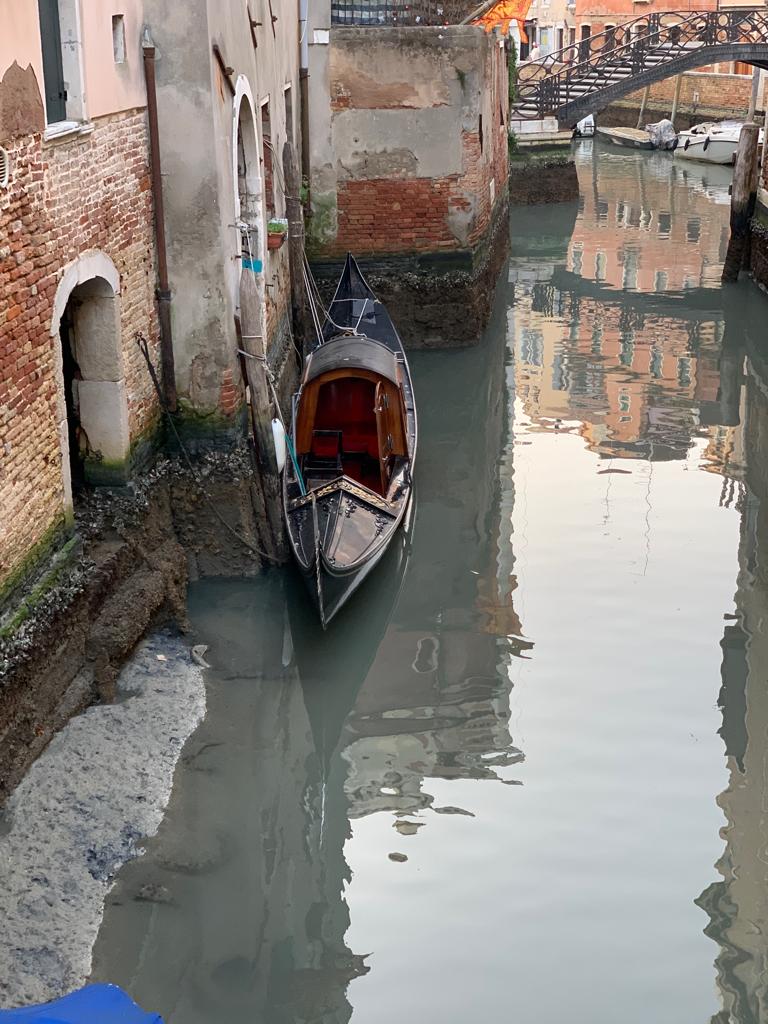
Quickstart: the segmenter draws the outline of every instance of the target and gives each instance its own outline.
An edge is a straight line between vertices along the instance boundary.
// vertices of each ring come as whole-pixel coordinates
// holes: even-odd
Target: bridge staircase
[[[757,10],[653,13],[574,43],[536,61],[520,63],[511,118],[525,121],[556,117],[561,127],[571,127],[584,116],[598,111],[626,94],[687,70],[722,61],[736,60],[768,68],[768,10]]]

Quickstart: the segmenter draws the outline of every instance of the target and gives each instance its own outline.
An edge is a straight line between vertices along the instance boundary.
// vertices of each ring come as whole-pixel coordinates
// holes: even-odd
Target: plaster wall
[[[64,71],[68,86],[72,116],[91,119],[146,106],[140,44],[144,0],[118,0],[107,6],[100,0],[61,0]],[[41,91],[44,82],[38,3],[34,0],[0,0],[0,80],[15,61],[23,71],[31,66]],[[115,63],[112,38],[112,16],[123,15],[126,45],[125,62]]]
[[[144,0],[116,0],[107,6],[100,0],[82,0],[82,25],[86,109],[88,117],[95,118],[108,114],[146,106],[146,101],[141,46]],[[125,60],[119,63],[115,62],[112,34],[112,17],[123,15],[125,39]]]
[[[0,23],[2,27],[0,34],[0,78],[15,61],[23,69],[32,66],[38,82],[42,85],[43,77],[40,31],[37,0],[0,0]]]
[[[310,99],[312,192],[313,204],[312,243],[319,254],[350,246],[358,252],[431,251],[474,246],[488,225],[497,199],[505,191],[507,100],[505,55],[498,37],[469,26],[442,28],[322,28],[328,9],[315,10],[310,39]]]
[[[238,0],[193,0],[169,7],[165,0],[146,0],[147,17],[157,48],[158,98],[172,307],[177,386],[182,401],[199,417],[232,417],[242,402],[242,391],[232,383],[240,380],[235,329],[243,241],[236,225],[235,195],[237,190],[233,144],[238,106],[253,103],[258,155],[262,153],[260,102],[269,101],[275,161],[279,165],[286,135],[284,85],[291,84],[295,122],[298,127],[298,49],[296,9],[272,3],[277,16],[273,30],[262,9],[251,4],[252,17],[264,23],[254,29],[258,46],[253,43],[246,5]],[[267,221],[262,214],[253,257],[263,256],[262,287],[266,305],[267,345],[284,310],[288,272],[287,247],[269,255],[260,251]],[[249,167],[249,181],[258,188],[262,188],[263,167]],[[284,215],[284,195],[275,176],[276,215]],[[224,75],[213,55],[212,46],[217,45],[231,74]]]

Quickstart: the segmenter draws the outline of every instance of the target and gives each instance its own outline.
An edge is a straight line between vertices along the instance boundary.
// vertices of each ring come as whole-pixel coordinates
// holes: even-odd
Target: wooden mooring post
[[[650,93],[650,86],[646,86],[643,92],[636,127],[638,130],[642,128],[647,104]]]
[[[750,223],[755,206],[759,172],[758,159],[759,126],[753,122],[743,124],[739,140],[734,167],[732,187],[730,221],[730,238],[722,275],[723,282],[733,282],[737,280],[740,272],[748,263],[749,255],[749,233]]]
[[[244,267],[241,275],[240,292],[240,339],[245,358],[245,368],[249,389],[256,456],[259,468],[265,508],[266,529],[265,546],[271,559],[278,562],[283,561],[286,555],[283,524],[281,483],[276,460],[272,424],[272,396],[267,374],[269,370],[266,360],[261,311],[262,302],[254,270]]]

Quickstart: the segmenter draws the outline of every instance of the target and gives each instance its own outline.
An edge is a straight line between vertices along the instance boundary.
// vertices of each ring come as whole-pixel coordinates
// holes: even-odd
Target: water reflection
[[[722,684],[718,702],[722,712],[721,736],[724,742],[729,775],[728,786],[717,799],[727,821],[723,833],[726,848],[716,866],[723,879],[709,886],[697,901],[711,919],[706,933],[722,947],[715,963],[723,1009],[712,1018],[712,1024],[760,1024],[768,1018],[768,744],[768,525],[768,476],[766,472],[765,439],[768,435],[768,362],[764,337],[749,338],[759,322],[742,316],[740,323],[747,337],[747,359],[744,391],[745,479],[740,491],[741,523],[735,613],[725,626],[722,644]],[[743,364],[744,348],[739,353]]]
[[[119,982],[174,1024],[257,1019],[284,1024],[315,1022],[377,1024],[397,1018],[453,1024],[470,1019],[641,1024],[681,1024],[713,1017],[712,945],[702,931],[718,942],[719,1024],[767,1020],[765,997],[765,747],[762,560],[766,377],[748,327],[764,321],[766,299],[746,284],[724,291],[718,285],[727,210],[727,171],[679,167],[662,155],[614,155],[579,149],[581,204],[513,211],[511,256],[487,336],[476,350],[414,354],[421,443],[413,524],[390,560],[328,634],[320,632],[289,577],[197,584],[190,599],[195,630],[210,646],[209,714],[184,756],[166,820],[142,859],[121,872],[97,946],[94,976]],[[723,812],[728,819],[720,882],[710,887]],[[740,576],[734,617],[729,608],[740,516]],[[726,787],[718,728],[726,747],[730,781],[715,807],[712,796]]]

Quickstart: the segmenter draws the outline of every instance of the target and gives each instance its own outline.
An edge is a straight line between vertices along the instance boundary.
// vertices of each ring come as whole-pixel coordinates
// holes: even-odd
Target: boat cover
[[[163,1024],[160,1016],[142,1011],[120,988],[114,985],[91,985],[53,1002],[14,1010],[0,1010],[0,1024]]]
[[[368,370],[397,384],[397,364],[395,356],[391,349],[380,343],[364,336],[341,336],[318,347],[309,357],[305,375],[305,382],[309,382],[327,371],[343,367],[355,368]]]

